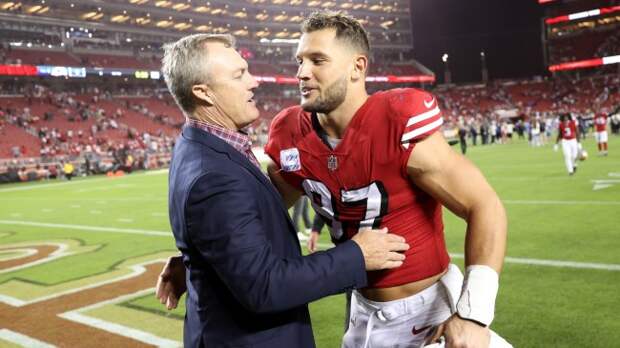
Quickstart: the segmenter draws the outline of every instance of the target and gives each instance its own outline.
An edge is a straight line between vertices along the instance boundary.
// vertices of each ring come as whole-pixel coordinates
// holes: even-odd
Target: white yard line
[[[70,181],[56,182],[42,184],[18,186],[4,189],[0,189],[0,193],[7,192],[20,191],[40,189],[47,189],[65,186],[68,185],[77,185],[86,183],[88,184],[96,182],[107,181],[114,180],[106,177],[104,178],[99,178],[87,180]]]
[[[620,201],[609,201],[575,200],[502,200],[502,202],[506,204],[525,205],[620,205]]]
[[[63,224],[47,223],[27,221],[4,220],[0,220],[0,224],[11,225],[16,225],[51,228],[68,229],[72,229],[96,232],[102,232],[121,233],[134,234],[158,236],[172,237],[172,232],[160,231],[152,230],[134,229],[96,226],[78,225]]]
[[[115,177],[111,178],[107,177],[103,177],[91,179],[85,179],[73,181],[52,182],[41,184],[28,184],[2,189],[0,189],[0,193],[18,191],[32,190],[39,189],[47,189],[65,186],[70,185],[91,184],[97,182],[104,182],[102,181],[112,182],[115,180],[120,180],[134,178],[139,177],[145,175],[160,175],[165,174],[169,171],[166,169],[164,170],[159,170],[136,174],[127,175],[119,177]]]
[[[620,271],[620,264],[608,264],[596,263],[580,262],[557,260],[553,260],[537,259],[527,258],[505,257],[504,262],[507,263],[522,264],[540,266],[545,266],[565,268],[594,269],[612,271]],[[463,254],[450,253],[451,258],[465,258]]]
[[[0,220],[0,224],[11,225],[18,225],[40,227],[57,228],[72,229],[99,232],[121,233],[147,235],[168,237],[172,237],[172,232],[159,231],[153,230],[134,229],[78,225],[60,224],[45,223],[24,221]],[[562,260],[551,260],[523,258],[505,257],[505,263],[511,263],[570,268],[593,269],[616,271],[620,271],[620,264],[608,264],[570,261]],[[317,245],[322,249],[326,249],[333,246],[330,244],[321,243]],[[455,258],[462,258],[463,254],[450,254]],[[306,242],[304,241],[299,243],[305,248]]]
[[[97,204],[106,204],[109,202],[118,202],[141,201],[156,201],[167,202],[167,198],[165,193],[160,197],[146,196],[136,197],[114,198],[106,198],[106,200],[102,202],[101,198],[82,198],[60,197],[0,197],[0,201],[6,201],[10,202],[19,201],[32,201],[43,202],[48,201],[55,202],[60,201],[67,202],[93,202]]]

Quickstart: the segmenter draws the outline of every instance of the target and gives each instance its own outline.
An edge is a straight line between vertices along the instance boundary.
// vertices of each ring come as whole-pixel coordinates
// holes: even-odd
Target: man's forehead
[[[220,65],[222,66],[217,68],[233,69],[232,70],[242,69],[247,67],[247,63],[235,49],[231,47],[226,47],[225,45],[213,46],[212,47],[210,42],[207,47],[207,55],[214,64]]]
[[[302,54],[307,55],[319,53],[323,54],[327,54],[329,52],[324,47],[329,47],[330,52],[334,46],[333,44],[336,39],[336,29],[328,28],[302,34],[297,49],[297,53],[298,55]]]

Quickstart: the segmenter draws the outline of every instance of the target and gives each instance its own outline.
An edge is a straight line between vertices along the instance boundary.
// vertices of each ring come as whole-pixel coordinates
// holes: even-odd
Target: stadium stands
[[[248,60],[251,72],[257,76],[294,77],[298,68],[294,60],[294,43],[282,43],[274,40],[298,38],[301,13],[285,3],[277,13],[249,0],[218,7],[222,2],[217,1],[211,6],[189,5],[181,10],[171,8],[164,2],[127,7],[126,13],[99,17],[98,13],[115,14],[118,6],[126,4],[125,0],[111,0],[95,10],[78,2],[65,10],[54,6],[40,13],[29,5],[1,7],[0,13],[0,64],[56,65],[64,67],[159,70],[162,44],[191,32],[229,32],[236,36],[241,54]],[[86,79],[61,77],[0,77],[0,131],[4,135],[0,141],[0,158],[20,160],[34,158],[27,166],[33,167],[37,162],[67,157],[81,160],[87,152],[109,157],[118,150],[159,153],[170,147],[185,119],[159,77],[139,76],[130,70],[121,76],[107,75],[100,77],[91,73]],[[602,109],[615,110],[620,104],[619,79],[617,75],[601,75],[608,70],[591,76],[562,75],[550,80],[539,78],[521,81],[494,81],[486,85],[440,86],[433,89],[444,111],[446,128],[493,122],[500,126],[539,117],[552,119],[559,111],[568,111],[585,118]],[[375,50],[370,60],[369,76],[392,76],[433,75],[430,71],[415,60],[411,40],[409,8],[396,2],[392,5],[378,0],[371,0],[358,4],[348,2],[334,5],[347,9],[362,20],[370,31]],[[572,23],[549,27],[549,62],[562,62],[620,53],[620,36],[608,22],[597,24],[596,30],[581,29]],[[255,93],[262,119],[248,130],[257,145],[264,144],[270,119],[281,109],[298,103],[297,85],[264,83]],[[374,83],[369,86],[370,91],[411,85]],[[187,23],[177,16],[179,11],[184,11]],[[80,26],[68,21],[81,17]],[[14,13],[20,13],[21,20],[15,20]]]

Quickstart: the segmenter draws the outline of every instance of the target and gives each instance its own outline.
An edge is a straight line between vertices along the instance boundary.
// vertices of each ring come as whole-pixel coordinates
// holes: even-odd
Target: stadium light
[[[451,82],[451,74],[450,69],[448,64],[448,60],[449,56],[447,53],[444,53],[442,57],[442,60],[444,64],[444,83],[446,84],[450,84]]]

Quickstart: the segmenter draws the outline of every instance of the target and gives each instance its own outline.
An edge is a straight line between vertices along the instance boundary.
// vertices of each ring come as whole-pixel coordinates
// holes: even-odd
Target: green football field
[[[115,178],[99,177],[63,181],[1,186],[0,194],[0,346],[29,346],[41,341],[56,345],[111,346],[113,337],[126,337],[119,345],[137,342],[166,346],[180,345],[184,307],[168,313],[154,298],[154,284],[163,259],[176,252],[167,217],[167,174],[164,170]],[[590,155],[580,166],[576,175],[569,177],[565,170],[561,152],[554,152],[550,145],[534,149],[521,140],[507,145],[469,147],[468,157],[480,167],[505,204],[509,219],[507,259],[502,274],[493,328],[516,347],[618,347],[620,340],[620,138],[611,136],[609,157],[598,157],[593,138],[583,142]],[[339,347],[344,318],[344,296],[337,295],[310,304],[318,347]],[[447,211],[445,215],[447,244],[454,262],[462,268],[465,224]],[[84,328],[100,330],[104,335],[100,337]],[[327,233],[323,233],[321,244],[329,245]]]

